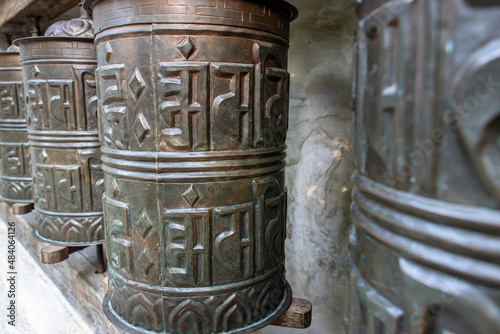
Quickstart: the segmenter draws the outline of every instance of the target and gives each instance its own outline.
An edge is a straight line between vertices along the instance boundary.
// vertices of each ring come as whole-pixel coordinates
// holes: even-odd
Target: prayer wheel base
[[[0,196],[0,202],[11,203],[9,204],[16,203],[31,203],[32,205],[33,201],[30,199],[31,200],[17,199],[11,199]]]
[[[276,320],[270,324],[271,326],[284,327],[296,329],[305,329],[310,327],[312,322],[312,304],[309,300],[297,298],[292,298],[292,301],[288,309]],[[106,275],[103,280],[104,286],[104,291],[106,295],[108,291],[108,276]]]
[[[294,304],[293,302],[293,297],[292,290],[288,282],[285,283],[285,296],[281,305],[275,312],[259,322],[246,327],[231,331],[223,332],[230,334],[237,334],[250,333],[258,330],[270,325],[274,325],[275,322],[288,323],[287,321],[283,322],[283,317],[287,316],[287,314]],[[150,333],[141,329],[133,327],[123,321],[112,309],[110,305],[108,292],[107,291],[103,301],[103,308],[105,313],[108,318],[115,326],[121,330],[131,334],[139,334]],[[309,321],[309,325],[300,327],[292,327],[293,328],[306,328],[310,325]],[[311,318],[307,314],[304,318]],[[283,327],[291,327],[284,325]]]
[[[100,245],[104,243],[104,240],[96,241],[97,242],[79,243],[68,243],[60,242],[52,240],[45,238],[39,234],[37,230],[34,229],[32,233],[33,237],[34,237],[39,241],[46,243],[48,243],[52,245],[64,247],[84,247],[96,245]]]

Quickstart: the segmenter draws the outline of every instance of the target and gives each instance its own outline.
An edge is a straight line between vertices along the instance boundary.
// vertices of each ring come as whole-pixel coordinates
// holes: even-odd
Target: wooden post
[[[312,304],[310,301],[303,299],[293,298],[292,303],[288,310],[279,318],[270,325],[274,326],[285,327],[289,328],[302,329],[308,328],[311,324],[312,320]]]
[[[69,252],[68,247],[57,246],[53,245],[49,245],[41,250],[41,255],[42,263],[47,264],[52,264],[61,262],[69,258]]]
[[[27,214],[33,211],[34,209],[34,204],[32,203],[15,203],[11,205],[13,215],[22,215]]]
[[[96,271],[97,274],[101,274],[105,272],[106,270],[106,262],[104,252],[104,248],[103,244],[99,244],[97,245],[96,246],[96,256],[97,260],[96,267],[97,270]]]
[[[53,245],[48,245],[50,246],[44,247],[41,251],[41,255],[42,263],[47,264],[54,264],[59,263],[68,259],[70,254],[82,250],[88,246],[74,247],[69,247]]]

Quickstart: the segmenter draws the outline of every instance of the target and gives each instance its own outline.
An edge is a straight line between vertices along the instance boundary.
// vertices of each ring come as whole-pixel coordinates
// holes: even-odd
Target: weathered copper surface
[[[33,202],[32,189],[31,166],[30,160],[27,129],[26,125],[24,101],[22,89],[22,72],[18,50],[14,47],[10,47],[6,52],[0,52],[0,198],[4,200],[19,202]]]
[[[102,209],[103,176],[100,159],[97,117],[97,101],[95,84],[96,54],[92,38],[93,32],[88,18],[83,17],[63,23],[58,23],[48,29],[46,36],[25,38],[15,41],[20,46],[27,110],[27,120],[33,169],[36,218],[36,235],[45,241],[66,246],[100,243],[104,241]]]
[[[246,333],[269,324],[289,306],[292,295],[285,282],[284,247],[286,224],[286,191],[284,183],[285,143],[288,121],[288,88],[287,58],[289,21],[296,15],[295,9],[283,1],[264,2],[235,0],[220,2],[203,0],[166,2],[125,0],[121,1],[88,1],[83,5],[92,9],[97,35],[99,116],[105,178],[105,216],[109,265],[109,294],[103,305],[111,321],[128,332],[143,333],[150,331],[170,333]]]
[[[500,325],[500,41],[500,1],[456,0],[360,1],[358,10],[361,20],[357,36],[357,73],[355,118],[357,163],[358,171],[354,177],[356,186],[352,210],[355,226],[352,236],[352,258],[350,266],[348,333],[500,333]]]

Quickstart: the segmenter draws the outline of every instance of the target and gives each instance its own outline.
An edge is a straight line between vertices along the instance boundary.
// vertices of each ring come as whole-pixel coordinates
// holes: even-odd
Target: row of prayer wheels
[[[289,24],[297,15],[296,9],[283,0],[86,0],[83,5],[89,16],[52,25],[43,37],[17,39],[20,51],[0,54],[0,197],[14,202],[35,200],[37,237],[50,243],[77,246],[105,242],[109,264],[109,290],[103,303],[105,313],[116,326],[130,333],[249,333],[270,324],[288,309],[292,295],[284,274],[287,198],[284,177],[288,120],[289,77],[287,66]],[[432,1],[358,0],[359,27],[356,39],[355,104],[354,127],[357,171],[354,175],[351,246],[346,327],[347,333],[496,333],[500,330],[500,79],[499,0],[452,0]]]
[[[109,265],[109,291],[104,301],[104,310],[115,326],[132,333],[248,333],[272,323],[289,307],[292,297],[291,290],[285,279],[284,243],[286,234],[287,195],[284,180],[288,120],[289,78],[287,63],[289,24],[297,15],[296,9],[284,1],[232,0],[223,2],[182,0],[153,3],[148,0],[87,0],[80,18],[51,25],[44,36],[22,38],[15,41],[20,51],[0,54],[0,88],[1,100],[0,139],[1,173],[0,196],[8,202],[34,201],[37,239],[57,245],[78,246],[105,243]]]

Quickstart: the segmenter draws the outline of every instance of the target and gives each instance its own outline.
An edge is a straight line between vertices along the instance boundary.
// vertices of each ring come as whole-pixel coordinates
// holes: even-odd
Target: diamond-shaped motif
[[[189,59],[196,50],[197,49],[195,44],[191,38],[192,37],[186,37],[185,39],[180,42],[177,46],[177,48],[186,59]]]
[[[49,158],[47,152],[46,154],[46,150],[43,150],[41,154],[40,155],[40,159],[42,163],[46,163],[48,159]]]
[[[133,93],[136,100],[138,100],[142,94],[146,86],[146,84],[142,76],[137,68],[136,68],[132,77],[130,81],[129,82],[129,86],[131,89]]]
[[[31,71],[32,74],[34,78],[38,77],[38,76],[41,72],[38,67],[38,66],[35,65]]]
[[[109,62],[111,59],[114,53],[114,50],[112,48],[110,43],[108,41],[105,45],[106,58],[106,62],[110,63]]]
[[[153,224],[150,219],[145,210],[143,210],[141,214],[137,220],[136,220],[135,224],[142,238],[144,239],[150,231]]]
[[[137,261],[139,265],[143,270],[146,275],[148,275],[154,263],[150,251],[146,249],[138,256]]]
[[[188,203],[191,207],[194,207],[199,200],[201,196],[198,192],[194,187],[192,184],[182,195],[183,197]]]
[[[140,144],[142,144],[144,140],[150,132],[151,128],[145,117],[141,112],[137,117],[135,121],[133,126],[133,130]]]

